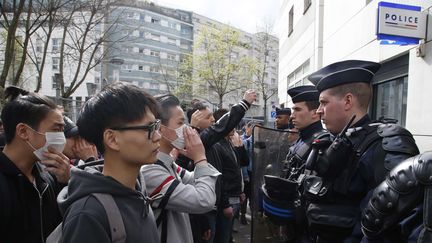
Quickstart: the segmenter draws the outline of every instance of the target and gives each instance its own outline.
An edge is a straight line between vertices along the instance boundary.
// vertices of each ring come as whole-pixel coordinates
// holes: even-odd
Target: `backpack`
[[[126,233],[123,220],[120,211],[111,194],[99,193],[92,193],[90,195],[96,198],[102,205],[105,210],[110,228],[111,234],[111,238],[113,243],[124,243],[126,240]],[[63,230],[63,221],[55,229],[47,238],[46,243],[59,243],[63,241],[61,241]]]

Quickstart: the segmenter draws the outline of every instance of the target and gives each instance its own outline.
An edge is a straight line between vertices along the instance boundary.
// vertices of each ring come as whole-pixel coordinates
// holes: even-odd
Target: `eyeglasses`
[[[134,130],[144,130],[148,131],[148,139],[151,140],[155,132],[160,130],[160,126],[161,126],[160,120],[157,120],[147,125],[130,126],[118,127],[114,127],[110,129],[119,131]]]

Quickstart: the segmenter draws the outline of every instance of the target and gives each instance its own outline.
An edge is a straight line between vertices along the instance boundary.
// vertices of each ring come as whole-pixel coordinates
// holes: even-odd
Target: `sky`
[[[192,11],[223,23],[229,24],[235,27],[248,32],[254,33],[266,22],[274,23],[279,13],[279,9],[281,4],[281,0],[152,0],[156,3],[168,7]]]

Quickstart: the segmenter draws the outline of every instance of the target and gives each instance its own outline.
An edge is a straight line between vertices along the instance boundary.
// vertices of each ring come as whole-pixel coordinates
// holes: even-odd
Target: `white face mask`
[[[184,124],[178,128],[174,129],[176,133],[177,137],[174,141],[171,141],[171,143],[175,148],[180,149],[184,149],[185,147],[185,143],[183,133],[183,129],[188,126],[185,124]]]
[[[54,149],[59,152],[63,152],[66,143],[66,139],[64,133],[62,132],[46,132],[45,134],[46,142],[44,146],[38,149],[35,149],[28,141],[27,143],[36,151],[32,152],[40,159],[38,160],[43,160],[47,159],[43,154],[43,153],[48,151],[48,147],[50,147]]]

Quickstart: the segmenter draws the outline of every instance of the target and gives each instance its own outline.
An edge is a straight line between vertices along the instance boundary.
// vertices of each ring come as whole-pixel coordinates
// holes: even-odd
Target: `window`
[[[173,29],[177,29],[177,24],[172,22],[170,22],[169,25],[169,27]]]
[[[158,24],[160,24],[160,20],[153,17],[151,19],[151,23]]]
[[[288,36],[290,36],[293,31],[293,27],[294,13],[294,6],[292,6],[289,12],[288,30]]]
[[[145,14],[141,13],[140,16],[140,20],[142,23],[145,19]]]
[[[172,60],[176,60],[176,56],[177,55],[168,53],[167,55],[167,59]]]
[[[150,37],[150,39],[157,41],[160,41],[160,35],[155,34],[151,34]]]
[[[138,68],[139,71],[143,71],[144,70],[144,66],[143,65],[139,65]],[[140,86],[142,86],[141,84]]]
[[[59,58],[55,57],[53,57],[52,60],[52,69],[55,70],[59,70]]]
[[[144,53],[144,48],[140,47],[139,49],[139,53]]]
[[[271,79],[271,83],[273,86],[276,82],[276,79],[274,78]]]
[[[408,76],[397,78],[386,82],[377,84],[373,86],[374,95],[373,96],[373,108],[372,115],[374,119],[378,119],[382,117],[387,118],[397,119],[400,126],[405,126],[406,120],[407,98],[408,80]]]
[[[82,103],[82,97],[80,96],[76,96],[78,97],[75,97],[76,103],[76,105],[79,109],[81,107]]]
[[[305,14],[311,5],[312,0],[304,0],[304,10],[303,14]]]
[[[172,38],[169,38],[168,36],[167,41],[168,44],[176,45],[176,40]]]
[[[59,51],[60,47],[60,45],[61,39],[59,38],[53,38],[52,41],[52,51],[55,52]]]
[[[150,53],[151,56],[158,57],[160,56],[160,52],[159,51],[151,50]]]
[[[54,76],[53,75],[52,82],[52,89],[57,89],[57,88],[61,89],[60,88],[59,80]]]
[[[151,67],[150,68],[150,72],[157,73],[159,73],[160,70],[158,66],[153,66]]]
[[[128,19],[133,19],[135,15],[133,12],[129,12],[127,15]]]
[[[150,89],[159,89],[159,84],[157,83],[151,83],[150,85]]]
[[[144,38],[145,36],[145,32],[143,31],[139,31],[139,37]]]
[[[42,52],[43,50],[43,43],[42,39],[38,38],[37,37],[36,44],[36,52]]]
[[[303,85],[308,83],[307,78],[307,74],[309,73],[310,63],[309,59],[307,60],[295,70],[290,74],[289,74],[287,78],[288,82],[288,86],[298,86]]]

